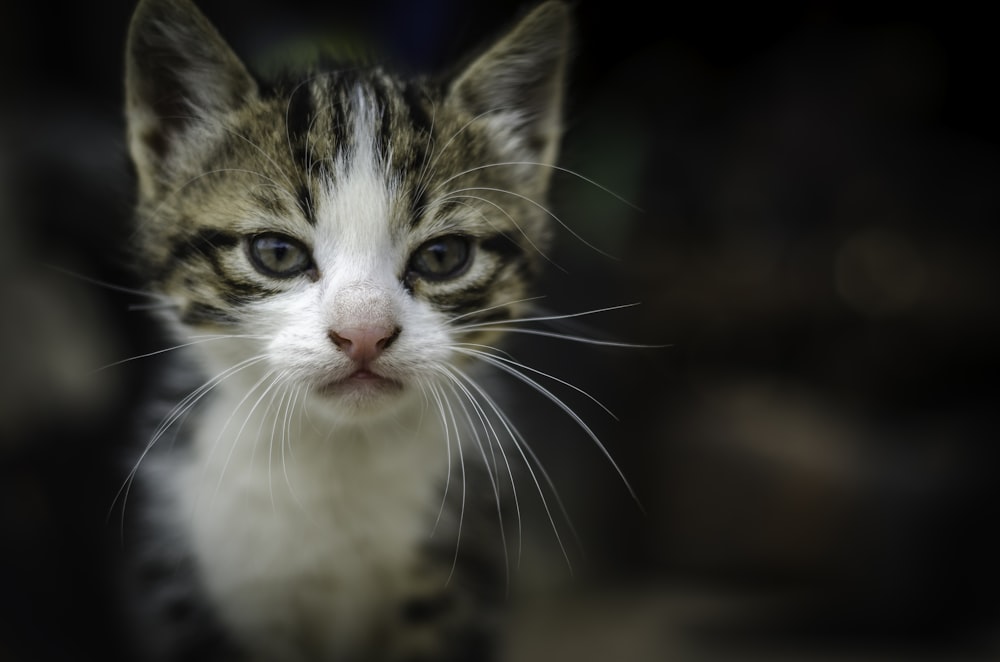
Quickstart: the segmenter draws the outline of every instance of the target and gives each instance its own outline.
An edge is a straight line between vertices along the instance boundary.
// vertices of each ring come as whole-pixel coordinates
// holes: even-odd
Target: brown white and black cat
[[[124,491],[126,529],[141,532],[135,566],[133,617],[143,656],[173,660],[486,660],[505,584],[506,543],[498,514],[517,463],[539,480],[523,438],[477,377],[480,366],[515,369],[494,346],[505,325],[524,319],[552,229],[545,199],[558,148],[569,31],[568,9],[560,1],[543,3],[458,72],[443,78],[402,79],[377,66],[327,65],[267,83],[254,77],[189,0],[141,0],[128,36],[126,79],[128,143],[139,181],[134,250],[137,271],[166,304],[163,318],[187,356],[176,359],[164,405]]]

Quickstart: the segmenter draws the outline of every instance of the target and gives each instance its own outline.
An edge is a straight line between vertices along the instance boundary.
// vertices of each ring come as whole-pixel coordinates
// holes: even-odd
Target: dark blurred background
[[[552,198],[561,218],[613,260],[564,233],[554,251],[544,306],[569,313],[638,301],[642,305],[584,318],[590,333],[659,349],[602,349],[541,339],[514,344],[516,355],[594,393],[617,414],[617,422],[573,391],[559,392],[600,435],[639,495],[640,508],[601,453],[563,414],[536,396],[520,409],[580,535],[578,544],[559,520],[577,574],[556,563],[557,586],[515,618],[511,660],[1000,659],[1000,548],[993,530],[1000,520],[996,413],[998,354],[996,226],[1000,212],[995,39],[985,16],[953,6],[899,10],[811,2],[784,9],[580,0],[563,165],[618,193],[641,212],[578,177],[558,174]],[[106,516],[122,479],[127,416],[147,384],[142,360],[94,373],[97,367],[156,348],[157,337],[132,296],[91,282],[131,283],[115,260],[127,228],[131,192],[121,118],[122,45],[133,2],[0,4],[0,494],[0,660],[115,659],[119,634],[110,604]],[[523,8],[521,2],[463,3],[456,0],[340,3],[301,0],[225,2],[199,2],[238,52],[257,62],[316,38],[366,44],[416,70],[438,69],[502,27]]]

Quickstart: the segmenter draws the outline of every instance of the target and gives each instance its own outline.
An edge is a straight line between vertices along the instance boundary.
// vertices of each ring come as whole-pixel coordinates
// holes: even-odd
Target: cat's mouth
[[[343,395],[361,392],[373,394],[400,390],[404,387],[400,381],[386,377],[368,368],[360,368],[347,376],[330,381],[320,387],[320,391],[326,395]]]

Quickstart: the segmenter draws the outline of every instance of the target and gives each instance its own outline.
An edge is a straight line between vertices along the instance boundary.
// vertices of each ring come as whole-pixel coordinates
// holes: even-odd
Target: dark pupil
[[[273,260],[276,266],[281,266],[285,261],[286,256],[289,251],[289,246],[285,243],[278,240],[274,240],[270,248],[273,255]]]
[[[449,257],[452,253],[444,243],[438,243],[430,246],[426,250],[426,256],[429,257],[429,266],[432,271],[439,272],[449,271]]]
[[[253,240],[251,248],[251,255],[258,268],[267,274],[279,276],[294,276],[309,267],[309,258],[303,247],[293,240],[277,236],[259,236]]]
[[[425,244],[416,256],[415,263],[416,270],[426,276],[446,277],[452,275],[463,267],[466,261],[468,252],[467,245],[464,239],[459,237],[445,237]]]

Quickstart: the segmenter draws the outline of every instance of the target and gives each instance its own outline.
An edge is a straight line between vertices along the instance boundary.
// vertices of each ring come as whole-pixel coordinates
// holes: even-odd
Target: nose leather
[[[373,326],[353,327],[330,331],[329,336],[332,342],[346,355],[358,364],[365,365],[376,359],[380,354],[392,344],[399,335],[400,329],[383,325],[371,325]]]

